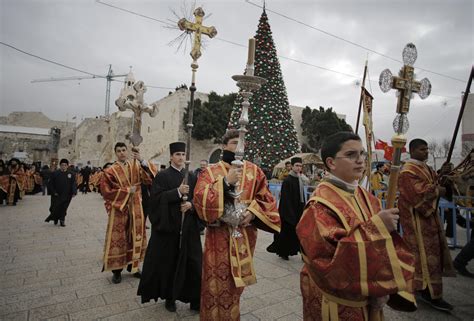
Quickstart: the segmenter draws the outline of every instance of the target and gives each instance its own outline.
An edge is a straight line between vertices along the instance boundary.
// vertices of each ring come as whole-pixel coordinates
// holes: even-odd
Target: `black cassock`
[[[68,207],[73,196],[77,194],[77,189],[76,185],[75,174],[69,171],[64,171],[58,170],[53,172],[48,183],[48,192],[51,192],[51,201],[50,212],[51,214],[48,218],[55,221],[64,221],[67,211]]]
[[[295,230],[304,210],[304,202],[301,202],[300,198],[299,179],[290,175],[282,183],[281,193],[279,207],[279,211],[281,222],[281,231],[278,240],[276,253],[281,256],[287,256],[296,255],[300,249],[300,244]]]
[[[142,270],[142,274],[137,294],[141,297],[142,303],[148,302],[153,299],[170,299],[199,304],[201,281],[202,251],[199,226],[201,222],[193,209],[189,210],[185,215],[180,249],[180,232],[182,216],[180,209],[181,199],[178,192],[178,187],[182,184],[184,177],[184,170],[180,172],[173,167],[169,167],[154,178],[151,190],[150,201],[151,206],[149,219],[152,225],[151,233]],[[195,178],[190,172],[190,192],[188,196],[191,202],[195,183]]]

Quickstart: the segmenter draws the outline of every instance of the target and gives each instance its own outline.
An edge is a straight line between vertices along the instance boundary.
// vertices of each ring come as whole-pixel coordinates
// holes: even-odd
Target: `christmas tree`
[[[291,114],[285,85],[282,76],[281,69],[267,16],[264,10],[261,16],[256,34],[255,71],[254,75],[265,78],[268,82],[255,92],[250,100],[248,133],[246,135],[245,159],[256,163],[263,168],[271,170],[278,162],[291,156],[298,152],[298,142],[297,135]],[[239,96],[235,103],[229,122],[228,128],[239,129],[238,121],[241,113],[241,97]]]

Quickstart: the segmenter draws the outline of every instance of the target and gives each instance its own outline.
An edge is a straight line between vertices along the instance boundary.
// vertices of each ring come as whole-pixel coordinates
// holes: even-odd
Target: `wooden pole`
[[[452,155],[454,148],[456,139],[464,111],[468,96],[469,96],[470,90],[471,85],[474,73],[474,66],[471,67],[471,72],[469,78],[466,88],[464,92],[463,98],[460,111],[457,120],[450,147],[447,158],[446,163],[450,163]]]
[[[358,110],[358,114],[356,124],[355,134],[358,134],[359,125],[361,112],[363,99],[363,92],[365,87],[365,83],[368,65],[368,60],[366,60],[364,69],[363,78],[360,95],[359,105]]]

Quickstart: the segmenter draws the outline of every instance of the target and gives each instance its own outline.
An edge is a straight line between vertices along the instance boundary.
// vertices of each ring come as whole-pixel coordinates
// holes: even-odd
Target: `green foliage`
[[[289,157],[298,152],[298,142],[297,135],[291,114],[286,90],[277,53],[267,16],[264,10],[261,16],[256,34],[255,76],[263,77],[268,81],[259,91],[255,92],[250,100],[248,132],[246,136],[245,159],[255,162],[257,158],[260,159],[262,168],[270,169],[281,160]],[[239,128],[238,122],[241,112],[241,97],[239,96],[236,101],[229,123],[228,128]]]
[[[323,140],[330,135],[340,131],[352,131],[351,126],[346,123],[345,120],[338,118],[336,113],[330,108],[324,109],[323,107],[319,107],[319,109],[312,109],[307,106],[302,112],[302,121],[301,126],[303,131],[303,135],[307,137],[309,145],[309,147],[315,151],[319,151]]]
[[[211,92],[208,97],[208,102],[203,103],[198,99],[195,100],[193,115],[193,121],[194,125],[192,133],[192,137],[198,140],[205,140],[212,139],[216,142],[219,142],[221,138],[224,134],[227,126],[227,119],[229,119],[237,94],[235,93],[228,94],[221,96],[214,92]],[[185,127],[188,121],[189,113],[189,103],[183,117],[183,123]]]

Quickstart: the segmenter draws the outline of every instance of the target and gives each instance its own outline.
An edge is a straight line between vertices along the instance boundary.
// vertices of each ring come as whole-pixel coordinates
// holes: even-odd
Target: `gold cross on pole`
[[[393,76],[389,69],[385,69],[381,74],[379,80],[380,89],[385,93],[392,89],[397,90],[398,97],[397,108],[397,115],[393,123],[393,127],[396,134],[392,138],[392,144],[394,151],[387,194],[386,208],[390,208],[394,207],[395,203],[399,173],[401,165],[401,156],[402,150],[405,145],[407,140],[405,134],[408,130],[408,122],[407,115],[410,105],[410,101],[413,97],[413,93],[418,93],[421,99],[427,98],[431,92],[431,85],[429,80],[425,78],[418,82],[415,79],[414,69],[413,65],[417,58],[417,51],[414,43],[410,43],[405,46],[402,54],[404,64],[400,71],[398,76]]]
[[[379,83],[383,92],[387,92],[391,89],[398,90],[397,114],[407,114],[409,110],[410,101],[413,97],[413,93],[418,93],[421,98],[424,99],[430,95],[431,89],[431,85],[428,79],[425,78],[421,81],[416,81],[415,78],[414,69],[413,65],[417,58],[417,53],[415,45],[412,42],[406,45],[403,51],[403,59],[404,65],[399,72],[399,76],[392,76],[390,70],[386,69],[381,73]]]
[[[194,41],[192,50],[190,55],[196,62],[201,55],[201,35],[203,34],[209,36],[211,39],[217,35],[217,31],[214,26],[208,27],[202,25],[203,19],[205,15],[203,8],[199,7],[194,10],[195,22],[191,22],[184,18],[180,19],[178,22],[178,26],[180,30],[189,33],[194,33]]]

